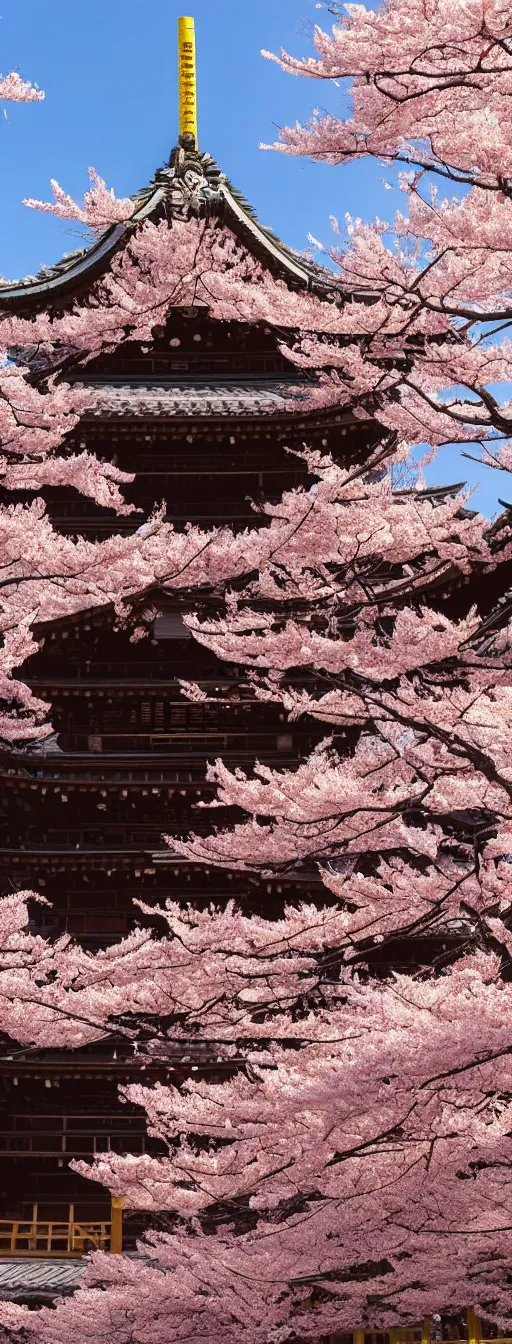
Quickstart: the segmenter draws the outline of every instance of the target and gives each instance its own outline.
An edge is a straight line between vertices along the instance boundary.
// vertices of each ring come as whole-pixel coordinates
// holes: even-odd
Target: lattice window
[[[185,625],[182,617],[179,612],[161,612],[155,619],[153,629],[155,639],[191,639],[190,632]]]
[[[179,705],[171,705],[171,726],[176,729],[185,729],[187,725],[187,707]]]
[[[189,725],[190,729],[201,729],[203,726],[203,706],[199,704],[200,705],[191,705],[188,710]]]

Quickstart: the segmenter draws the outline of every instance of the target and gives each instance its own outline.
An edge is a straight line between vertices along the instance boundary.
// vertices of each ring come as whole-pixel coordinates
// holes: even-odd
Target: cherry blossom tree
[[[81,1045],[114,1030],[153,1054],[197,1040],[237,1079],[176,1093],[129,1093],[147,1110],[149,1127],[170,1146],[168,1159],[123,1159],[101,1164],[94,1173],[131,1205],[168,1218],[173,1228],[147,1243],[141,1277],[128,1288],[124,1264],[116,1273],[95,1258],[90,1286],[48,1319],[2,1308],[6,1330],[64,1331],[88,1320],[91,1340],[115,1320],[120,1339],[200,1337],[207,1304],[210,1334],[254,1341],[310,1334],[313,1308],[315,1333],[364,1320],[410,1320],[445,1303],[466,1303],[474,1283],[495,1317],[506,1314],[504,1280],[494,1264],[477,1278],[498,1243],[506,1256],[506,1226],[497,1222],[502,1166],[508,1162],[507,1120],[495,1093],[482,1111],[494,1059],[506,1058],[505,1032],[497,1042],[492,1023],[507,1020],[498,946],[507,950],[509,784],[506,765],[509,724],[509,650],[506,624],[482,643],[477,612],[451,619],[434,596],[474,573],[492,574],[511,554],[507,524],[493,541],[460,499],[394,493],[388,474],[376,480],[369,464],[347,471],[309,453],[313,486],[288,492],[278,505],[262,505],[268,526],[235,537],[228,529],[177,534],[158,517],[130,538],[113,538],[99,546],[55,537],[38,504],[32,507],[33,542],[27,547],[26,508],[7,510],[5,592],[9,605],[12,668],[28,655],[31,622],[107,600],[128,611],[131,598],[156,582],[190,592],[207,582],[220,599],[230,579],[223,616],[189,616],[193,634],[227,661],[244,664],[253,694],[279,699],[292,715],[306,711],[355,734],[347,761],[326,745],[293,775],[259,769],[251,781],[216,765],[220,804],[242,808],[246,818],[233,829],[171,842],[183,854],[233,868],[277,870],[315,863],[326,893],[319,903],[280,911],[280,920],[249,918],[233,907],[204,914],[167,907],[168,936],[153,940],[145,930],[94,958],[67,944],[46,954],[53,974],[19,975],[0,984],[5,1031],[25,1043]],[[456,926],[463,920],[467,955],[443,976],[417,982],[395,977],[385,988],[363,983],[368,950],[382,939]],[[436,1038],[421,1077],[398,1056],[391,1025],[404,1000],[410,1005],[401,1033],[406,1061],[422,1054],[426,1012]],[[450,1190],[451,1222],[435,1228],[436,1189]],[[437,1023],[441,1005],[460,1051],[452,1058]],[[369,1081],[356,1116],[350,1099],[361,1068]],[[490,1160],[488,1125],[496,1105],[503,1123]],[[476,996],[491,1003],[485,1029],[472,1010]],[[263,1118],[261,1136],[253,1133],[248,1087]],[[384,1113],[382,1088],[399,1077],[390,1114]],[[356,1047],[364,1022],[373,1073]],[[475,1233],[463,1260],[460,1242],[472,1216]],[[444,1271],[433,1287],[431,1238]],[[160,1290],[148,1324],[146,1303],[156,1277]],[[473,1175],[459,1192],[460,1172],[482,1172],[476,1196]],[[21,718],[39,711],[23,690]],[[424,1085],[431,1104],[427,1118],[417,1099]],[[476,1040],[467,1036],[468,998]],[[304,669],[315,671],[314,682],[302,684]],[[349,1109],[339,1118],[340,1088]],[[342,1138],[347,1159],[335,1160]],[[428,1155],[442,1149],[438,1167]]]
[[[297,59],[283,52],[278,60],[285,71],[312,79],[340,81],[351,99],[350,116],[316,114],[307,125],[283,128],[276,149],[336,165],[369,155],[396,168],[409,210],[394,220],[395,247],[386,244],[387,225],[348,221],[348,246],[332,252],[340,267],[343,285],[351,292],[364,290],[376,300],[366,308],[367,336],[356,352],[370,358],[369,380],[373,375],[377,399],[394,384],[392,420],[406,443],[452,441],[472,440],[483,447],[482,459],[497,467],[508,467],[510,451],[510,325],[509,240],[511,223],[510,142],[507,108],[510,71],[510,15],[497,0],[436,0],[433,5],[392,0],[375,10],[359,6],[327,6],[336,17],[331,33],[314,28],[315,58]],[[325,373],[332,398],[347,394],[347,368],[339,372],[335,359]],[[398,367],[391,371],[384,355],[398,356]],[[456,194],[445,198],[438,193],[450,183]]]
[[[336,746],[324,745],[294,772],[257,768],[252,779],[219,763],[210,771],[218,786],[217,804],[243,810],[238,825],[169,842],[174,851],[207,863],[274,876],[308,863],[316,899],[253,916],[234,905],[200,912],[170,902],[161,912],[168,930],[157,938],[141,927],[118,945],[92,956],[66,943],[57,953],[53,977],[0,982],[9,1034],[26,1042],[80,1044],[120,1030],[144,1058],[201,1050],[219,1067],[215,1082],[125,1090],[146,1111],[149,1131],[166,1146],[166,1157],[108,1156],[80,1169],[165,1226],[142,1243],[142,1264],[94,1256],[85,1286],[74,1299],[38,1316],[6,1303],[0,1317],[11,1336],[64,1342],[78,1329],[93,1342],[109,1329],[120,1342],[226,1338],[252,1344],[318,1336],[365,1322],[386,1327],[470,1302],[508,1328],[509,980],[502,975],[510,954],[510,646],[506,611],[487,628],[473,609],[453,620],[443,610],[450,588],[475,569],[491,575],[510,553],[507,526],[493,543],[459,499],[393,493],[389,479],[369,480],[365,467],[351,472],[309,456],[316,483],[267,506],[268,526],[258,532],[258,569],[227,593],[222,617],[188,617],[196,636],[227,660],[244,665],[251,693],[276,698],[291,712],[319,715],[338,733]],[[389,942],[414,935],[456,940],[453,952],[409,974],[388,971],[384,981],[368,973],[372,956]],[[184,684],[192,698],[205,693]]]
[[[0,1022],[11,1039],[40,1046],[78,1046],[116,1031],[144,1058],[203,1051],[218,1070],[211,1080],[124,1089],[143,1110],[164,1156],[105,1155],[77,1168],[156,1220],[137,1260],[96,1254],[76,1297],[40,1313],[3,1303],[0,1320],[6,1339],[51,1344],[112,1339],[118,1343],[285,1344],[367,1324],[386,1328],[470,1305],[510,1330],[510,958],[512,954],[511,623],[508,599],[481,610],[463,597],[466,582],[506,593],[512,541],[508,514],[492,529],[469,509],[467,496],[394,490],[387,467],[424,442],[479,444],[485,461],[510,470],[509,215],[510,18],[493,0],[390,2],[376,13],[358,5],[338,16],[332,37],[316,30],[317,61],[280,60],[287,70],[311,78],[351,79],[353,117],[345,121],[322,117],[281,134],[281,149],[339,163],[368,153],[399,165],[410,214],[394,222],[398,246],[391,251],[384,226],[352,225],[348,245],[334,254],[341,276],[327,300],[286,290],[216,221],[145,223],[120,248],[89,302],[52,317],[5,318],[5,348],[24,351],[7,396],[6,433],[14,443],[5,470],[34,490],[51,478],[85,485],[102,503],[124,482],[93,460],[66,457],[61,439],[83,408],[75,376],[90,358],[128,339],[147,340],[172,306],[200,303],[217,319],[273,322],[296,369],[322,371],[306,395],[308,405],[345,405],[382,425],[382,440],[370,459],[345,470],[305,450],[313,484],[260,507],[265,525],[236,536],[227,529],[177,534],[157,515],[133,536],[96,545],[55,538],[39,506],[8,511],[5,527],[5,677],[10,681],[30,649],[34,622],[109,601],[123,621],[152,584],[188,595],[190,632],[225,662],[245,670],[244,693],[326,724],[327,739],[293,771],[257,764],[250,774],[216,761],[208,771],[217,795],[187,839],[166,841],[184,859],[272,880],[301,870],[311,877],[307,901],[248,915],[244,902],[201,911],[167,902],[156,935],[141,926],[121,943],[93,955],[65,940],[48,946],[26,928],[26,892],[6,907],[0,978]],[[100,228],[132,216],[95,178],[82,208],[55,187],[53,212]],[[8,721],[39,732],[42,710],[20,681],[18,713]],[[417,966],[408,973],[393,967],[393,954],[413,935],[420,943]],[[442,203],[427,188],[432,173],[457,185],[457,199]],[[13,391],[26,409],[35,461],[15,415]],[[33,520],[29,553],[19,545],[29,515]],[[184,694],[204,700],[202,688],[183,683]]]
[[[215,1338],[221,1326],[233,1342],[311,1338],[363,1322],[383,1327],[419,1319],[444,1305],[460,1309],[470,1300],[507,1327],[509,1316],[508,1256],[510,1232],[508,1212],[510,1158],[508,984],[502,980],[499,956],[468,951],[446,975],[413,978],[395,974],[387,985],[368,984],[345,969],[316,1007],[289,1016],[280,1004],[278,1032],[267,1019],[265,1038],[259,1043],[253,1026],[235,1077],[222,1083],[127,1089],[128,1097],[146,1108],[151,1132],[169,1146],[164,1158],[102,1157],[93,1172],[132,1207],[167,1214],[172,1230],[151,1235],[142,1246],[142,1264],[94,1256],[86,1285],[73,1300],[38,1315],[5,1303],[0,1314],[5,1328],[34,1340],[67,1340],[80,1319],[83,1337],[95,1342],[109,1327],[120,1341]],[[25,1002],[25,1019],[44,1016],[19,973],[7,989]],[[205,946],[194,914],[189,916],[188,943],[196,947],[196,970],[204,969]],[[486,899],[511,895],[506,863],[501,884],[496,866]],[[262,954],[261,929],[257,926],[250,951],[256,962]],[[285,934],[285,958],[290,966],[293,926]],[[47,1013],[43,1039],[52,1040],[51,1013]],[[85,1004],[74,1003],[76,1022],[83,1021]],[[187,942],[187,922],[180,911],[181,934]],[[74,956],[73,975],[80,978],[80,957]],[[238,952],[237,941],[229,955],[234,966]]]

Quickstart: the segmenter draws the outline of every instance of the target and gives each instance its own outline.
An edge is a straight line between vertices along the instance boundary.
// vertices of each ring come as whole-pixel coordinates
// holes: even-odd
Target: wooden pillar
[[[422,1344],[431,1344],[431,1322],[430,1318],[424,1318],[422,1324]]]
[[[28,1243],[28,1249],[30,1250],[37,1251],[38,1244],[37,1239],[38,1208],[38,1204],[34,1202],[32,1212],[32,1224],[31,1237]]]
[[[122,1253],[123,1245],[123,1198],[112,1196],[111,1203],[111,1226],[110,1253]]]
[[[470,1308],[467,1312],[467,1317],[468,1339],[469,1344],[481,1344],[482,1336],[482,1326],[480,1318],[475,1314],[474,1310]]]
[[[360,1328],[353,1331],[353,1344],[364,1344],[365,1330]]]

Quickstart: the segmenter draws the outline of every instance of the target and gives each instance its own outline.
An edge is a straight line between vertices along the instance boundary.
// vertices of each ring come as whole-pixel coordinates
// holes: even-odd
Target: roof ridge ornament
[[[200,216],[211,203],[221,201],[219,186],[221,175],[213,164],[209,156],[190,149],[183,143],[172,151],[168,170],[171,180],[168,190],[172,218],[181,221]],[[180,140],[186,140],[184,135]]]

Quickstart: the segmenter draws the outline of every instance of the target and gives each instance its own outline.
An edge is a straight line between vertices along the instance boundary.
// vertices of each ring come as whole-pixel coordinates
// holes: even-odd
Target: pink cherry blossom
[[[157,585],[184,599],[192,638],[237,670],[241,695],[277,707],[292,739],[298,719],[325,726],[326,739],[282,764],[235,767],[221,759],[208,764],[209,803],[199,804],[186,839],[166,822],[169,856],[237,874],[237,899],[198,909],[170,898],[155,912],[139,901],[144,926],[100,952],[36,938],[26,923],[32,892],[1,903],[0,1008],[4,1032],[24,1045],[77,1048],[117,1033],[141,1059],[202,1058],[210,1069],[200,1081],[130,1086],[122,1094],[142,1108],[158,1148],[141,1155],[111,1153],[76,1168],[159,1223],[139,1245],[140,1259],[95,1254],[77,1295],[39,1313],[7,1302],[0,1307],[4,1340],[40,1344],[169,1344],[287,1344],[366,1326],[387,1329],[469,1306],[510,1330],[511,1009],[512,899],[512,628],[508,598],[512,535],[507,514],[493,529],[472,508],[468,494],[397,488],[393,473],[419,446],[458,442],[503,472],[511,469],[511,20],[497,0],[391,0],[376,11],[349,5],[328,34],[316,27],[313,59],[280,58],[285,70],[314,79],[350,80],[349,117],[315,115],[311,125],[283,130],[279,148],[334,164],[369,155],[401,165],[404,208],[390,225],[348,219],[331,250],[335,280],[323,292],[291,290],[218,219],[133,221],[134,202],[117,202],[97,177],[80,207],[55,186],[49,212],[100,228],[130,220],[104,273],[84,296],[33,317],[4,313],[4,344],[20,362],[2,366],[0,427],[3,479],[10,490],[67,484],[122,514],[128,475],[65,442],[85,410],[115,410],[115,399],[80,386],[90,360],[129,341],[149,341],[174,307],[199,305],[216,322],[265,323],[277,330],[283,355],[298,371],[289,412],[342,408],[381,431],[376,447],[343,464],[303,448],[311,484],[254,506],[258,527],[173,530],[159,509],[131,535],[98,543],[56,535],[40,501],[5,508],[0,517],[3,738],[11,751],[49,731],[45,708],[23,682],[23,665],[48,622],[93,607],[110,607],[137,640],[152,619],[144,596]],[[217,694],[187,680],[181,693],[202,704]],[[457,197],[444,199],[431,185],[456,183]]]
[[[70,196],[66,194],[55,180],[50,181],[54,199],[53,203],[46,203],[27,198],[23,203],[29,208],[53,215],[59,218],[78,220],[94,229],[101,230],[112,224],[123,222],[131,217],[136,207],[132,199],[117,199],[112,189],[107,189],[105,182],[97,173],[95,169],[91,167],[88,172],[92,187],[85,193],[83,206],[79,206]]]
[[[0,76],[0,98],[7,101],[20,102],[27,102],[40,101],[44,100],[45,96],[44,92],[38,88],[38,86],[23,80],[17,72],[12,72],[6,76]]]

